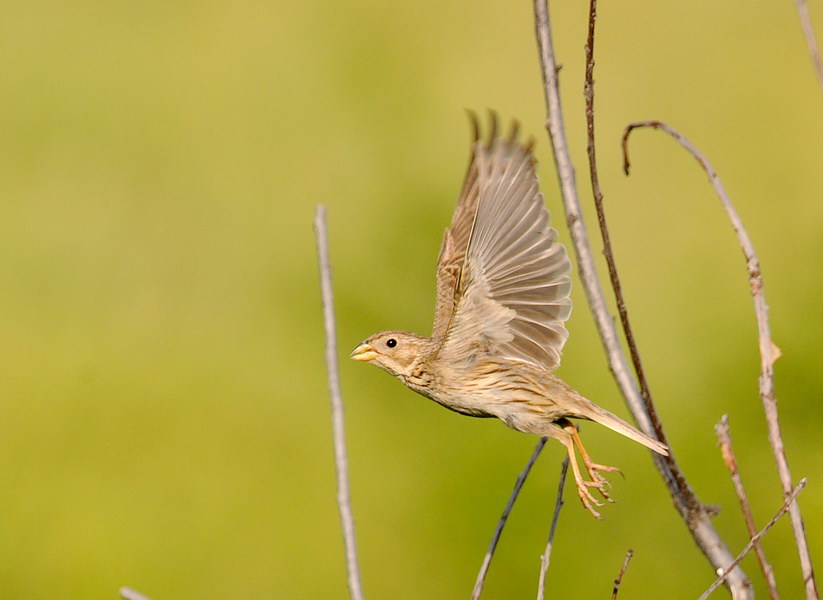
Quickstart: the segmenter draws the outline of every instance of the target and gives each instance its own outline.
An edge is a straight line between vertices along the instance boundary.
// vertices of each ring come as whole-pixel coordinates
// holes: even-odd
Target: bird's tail
[[[668,448],[665,444],[647,435],[608,411],[588,401],[585,412],[585,417],[603,425],[614,431],[635,441],[664,456],[669,456]]]

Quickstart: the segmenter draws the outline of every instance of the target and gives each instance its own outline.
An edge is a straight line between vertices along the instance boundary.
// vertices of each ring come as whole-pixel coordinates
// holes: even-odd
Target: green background
[[[469,129],[464,110],[494,108],[536,138],[543,188],[563,240],[567,240],[544,126],[544,110],[529,2],[7,2],[0,16],[0,599],[115,598],[120,585],[130,585],[158,600],[245,598],[342,598],[347,594],[337,512],[312,221],[316,203],[327,204],[342,359],[365,336],[387,327],[429,332],[433,309],[434,267],[442,231],[450,219],[468,157]],[[762,263],[775,340],[785,354],[775,367],[782,425],[793,474],[811,478],[801,500],[813,556],[823,556],[821,313],[823,105],[792,2],[643,2],[601,5],[596,78],[600,173],[624,287],[653,392],[677,456],[703,502],[723,506],[714,523],[736,553],[748,539],[712,427],[729,412],[738,459],[758,523],[763,525],[782,501],[757,390],[759,367],[755,326],[742,255],[724,213],[695,162],[660,132],[640,131],[633,137],[633,176],[620,172],[619,134],[630,120],[661,118],[687,135],[713,162],[750,231]],[[373,368],[345,360],[341,367],[363,582],[368,598],[467,598],[496,520],[535,441],[494,421],[469,419],[445,411]],[[677,516],[644,448],[593,424],[582,431],[594,459],[623,468],[601,522],[584,512],[569,486],[548,577],[552,598],[607,598],[627,547],[635,550],[621,598],[694,598],[714,579]],[[533,598],[563,450],[552,441],[528,481],[495,557],[484,598]],[[579,1],[551,7],[567,124],[588,222],[594,223],[584,160],[583,59],[587,6]],[[579,284],[561,376],[603,407],[627,415],[612,381]],[[803,594],[789,522],[781,522],[764,541],[785,599]],[[765,596],[755,561],[743,564]],[[823,24],[823,6],[812,2],[813,15]]]

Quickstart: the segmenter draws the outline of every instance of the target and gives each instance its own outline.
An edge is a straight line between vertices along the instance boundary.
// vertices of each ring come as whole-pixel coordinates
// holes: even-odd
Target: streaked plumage
[[[499,137],[494,117],[488,140],[481,139],[476,119],[471,161],[455,213],[443,239],[437,266],[437,299],[432,337],[401,331],[384,331],[368,338],[351,353],[354,359],[371,362],[402,380],[408,387],[454,411],[474,417],[497,417],[518,431],[557,438],[568,449],[581,501],[592,514],[599,516],[591,504],[599,504],[587,489],[593,486],[608,500],[607,483],[598,471],[617,470],[591,462],[568,418],[593,420],[661,454],[667,454],[666,447],[609,412],[593,404],[551,373],[559,364],[568,333],[564,324],[571,312],[569,260],[563,245],[556,241],[557,231],[549,225],[549,214],[539,191],[532,146],[519,140],[516,123],[507,137]],[[591,481],[584,481],[575,458],[574,446],[578,448]]]

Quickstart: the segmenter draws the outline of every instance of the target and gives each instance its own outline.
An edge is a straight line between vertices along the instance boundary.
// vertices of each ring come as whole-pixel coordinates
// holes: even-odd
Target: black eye
[[[394,348],[397,344],[397,340],[393,338],[391,338],[386,341],[386,346],[390,348]]]

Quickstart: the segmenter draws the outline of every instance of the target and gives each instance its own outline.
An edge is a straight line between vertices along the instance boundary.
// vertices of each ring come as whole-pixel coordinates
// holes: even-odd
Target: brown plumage
[[[508,137],[499,137],[494,116],[488,140],[480,139],[476,118],[471,161],[451,225],[445,232],[437,267],[437,300],[432,337],[401,331],[384,331],[368,338],[352,352],[351,358],[370,362],[396,376],[411,389],[458,413],[478,417],[497,417],[516,430],[556,438],[567,448],[581,501],[592,514],[599,517],[592,504],[600,505],[588,489],[593,486],[608,500],[607,483],[599,472],[618,470],[591,462],[569,418],[593,420],[665,456],[666,446],[589,401],[551,373],[559,363],[568,334],[564,324],[571,312],[569,260],[563,245],[556,241],[557,231],[549,225],[549,214],[539,191],[532,146],[519,141],[516,123]],[[574,455],[577,447],[591,480],[584,480]]]

